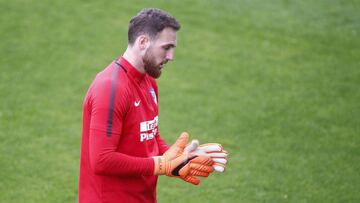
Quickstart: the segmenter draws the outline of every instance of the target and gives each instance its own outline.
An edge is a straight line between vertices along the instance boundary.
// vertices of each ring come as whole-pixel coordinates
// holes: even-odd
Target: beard
[[[159,78],[161,74],[160,66],[161,65],[156,63],[155,58],[152,54],[150,50],[150,49],[146,51],[145,54],[143,58],[144,68],[147,74],[156,79]]]

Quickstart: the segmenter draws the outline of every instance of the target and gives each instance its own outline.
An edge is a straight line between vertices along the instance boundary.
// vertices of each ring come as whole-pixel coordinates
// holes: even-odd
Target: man
[[[158,89],[155,79],[160,77],[163,68],[166,63],[174,59],[174,49],[176,45],[176,33],[180,28],[180,24],[171,16],[165,12],[158,9],[144,9],[130,21],[128,33],[128,46],[122,57],[113,62],[96,76],[90,87],[84,100],[83,113],[83,124],[79,186],[79,202],[156,202],[156,193],[157,175],[164,175],[180,178],[185,181],[196,185],[201,183],[197,176],[206,177],[212,172],[216,165],[211,155],[197,148],[198,143],[193,142],[186,147],[189,137],[188,133],[182,133],[176,142],[169,148],[165,141],[160,137],[158,130]]]

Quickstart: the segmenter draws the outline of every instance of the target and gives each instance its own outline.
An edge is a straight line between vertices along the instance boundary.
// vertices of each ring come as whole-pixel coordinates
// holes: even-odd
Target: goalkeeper
[[[79,184],[79,202],[85,203],[116,202],[156,202],[156,187],[158,175],[165,175],[179,178],[189,183],[196,185],[200,183],[199,177],[206,177],[215,170],[223,172],[226,162],[226,153],[220,145],[214,144],[200,146],[196,140],[188,144],[189,135],[184,132],[170,148],[161,137],[158,131],[158,90],[155,78],[159,78],[165,64],[174,59],[174,50],[176,46],[176,32],[180,29],[180,25],[174,17],[159,9],[144,9],[130,20],[128,32],[128,46],[122,56],[112,62],[102,71],[98,74],[90,86],[84,100],[83,109],[83,118]]]

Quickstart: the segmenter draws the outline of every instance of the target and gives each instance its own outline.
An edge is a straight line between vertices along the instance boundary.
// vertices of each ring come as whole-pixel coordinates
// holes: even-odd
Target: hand
[[[192,141],[184,150],[184,154],[189,154],[205,156],[210,157],[214,161],[214,165],[213,166],[214,170],[220,172],[224,172],[225,170],[226,165],[227,161],[227,155],[228,155],[227,151],[223,150],[223,148],[220,144],[216,143],[212,143],[204,144],[199,146],[199,141],[197,140],[192,140]]]
[[[188,141],[189,137],[188,133],[182,133],[176,142],[161,156],[153,157],[155,165],[154,174],[157,175],[166,175],[172,177],[179,177],[185,181],[193,184],[198,185],[201,181],[194,176],[206,177],[213,171],[212,167],[214,163],[210,157],[199,155],[183,154],[185,147]]]

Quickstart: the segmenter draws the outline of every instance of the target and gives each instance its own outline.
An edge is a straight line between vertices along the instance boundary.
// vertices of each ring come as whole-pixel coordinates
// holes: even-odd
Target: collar
[[[137,83],[140,83],[143,79],[146,74],[143,74],[138,71],[134,66],[123,57],[121,56],[118,60],[117,62],[121,64],[125,69],[128,75],[129,75],[133,78],[134,78]]]

